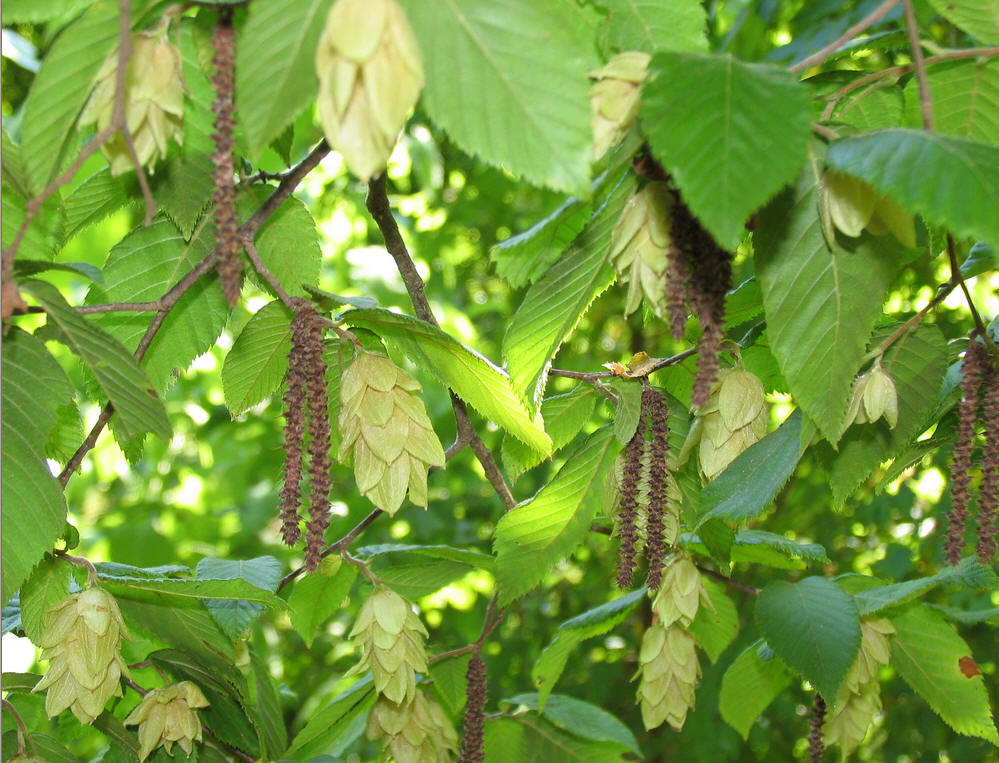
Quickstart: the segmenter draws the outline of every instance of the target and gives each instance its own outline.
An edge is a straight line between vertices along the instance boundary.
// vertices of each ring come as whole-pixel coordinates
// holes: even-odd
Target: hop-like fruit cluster
[[[421,55],[408,20],[395,0],[337,0],[330,10],[317,48],[316,67],[320,85],[318,100],[320,119],[329,145],[342,155],[348,168],[361,179],[366,181],[384,169],[400,131],[419,96],[424,80]]]
[[[729,368],[719,372],[717,382],[713,385],[707,401],[698,411],[684,450],[688,450],[698,444],[699,467],[702,479],[705,484],[716,477],[743,452],[766,434],[768,415],[763,385],[755,374],[740,368]]]
[[[44,619],[44,631],[39,643],[43,650],[42,658],[50,660],[49,670],[34,688],[33,692],[46,690],[45,708],[49,719],[68,708],[82,724],[90,724],[102,711],[110,696],[121,696],[120,678],[129,674],[120,654],[121,638],[131,639],[114,598],[102,588],[94,586],[61,599],[46,612]]]
[[[137,725],[140,745],[140,761],[144,761],[157,747],[163,746],[169,755],[175,742],[189,757],[194,741],[202,741],[202,726],[196,710],[210,705],[199,687],[190,681],[183,681],[163,688],[148,691],[138,706],[125,718],[124,725]]]
[[[916,248],[915,224],[912,216],[889,196],[881,195],[869,184],[851,175],[828,169],[823,177],[820,193],[820,208],[825,219],[847,236],[858,237],[864,229],[877,236],[891,232],[901,244],[909,248]]]
[[[183,143],[184,88],[180,51],[166,38],[166,26],[157,30],[132,34],[132,55],[128,63],[125,81],[125,120],[140,163],[148,168],[159,158],[166,155],[170,140]],[[115,49],[106,59],[97,74],[94,89],[79,119],[80,127],[95,124],[98,131],[104,131],[112,123],[117,79],[118,53]],[[123,136],[119,132],[100,148],[109,161],[112,174],[118,175],[133,168],[132,160]]]
[[[397,511],[407,493],[414,504],[427,507],[427,474],[429,465],[444,466],[444,451],[433,429],[422,402],[414,393],[421,389],[418,382],[384,355],[361,351],[342,376],[339,424],[342,437],[338,458],[344,463],[352,454],[356,488],[379,508],[392,515]]]
[[[700,666],[696,651],[696,643],[689,629],[701,605],[712,607],[696,566],[686,556],[676,555],[664,570],[662,584],[654,597],[652,607],[656,621],[644,634],[639,656],[639,672],[641,678],[638,694],[644,724],[648,731],[668,721],[675,730],[681,730],[688,712],[694,706],[696,685],[700,675]]]
[[[641,85],[645,81],[650,55],[636,51],[627,51],[616,55],[604,66],[590,72],[590,76],[595,80],[591,88],[590,99],[592,114],[591,122],[594,139],[594,160],[598,160],[615,144],[620,141],[624,133],[638,115],[641,103]]]
[[[393,759],[398,763],[450,763],[458,746],[457,734],[449,719],[438,704],[417,689],[411,701],[402,703],[394,702],[384,696],[380,696],[370,712],[366,734],[369,739],[383,739],[383,760]]]
[[[825,734],[826,744],[840,744],[843,760],[863,741],[874,718],[881,710],[880,690],[877,674],[879,667],[888,663],[890,659],[889,636],[896,631],[890,621],[883,618],[870,618],[861,621],[862,640],[858,656],[848,672],[839,691],[834,709],[826,715]]]
[[[625,306],[626,315],[637,309],[644,297],[650,308],[661,317],[667,316],[665,282],[668,265],[667,252],[670,242],[670,217],[672,202],[672,194],[666,182],[650,182],[627,202],[611,235],[610,257],[623,282],[629,283]]]
[[[896,426],[898,417],[898,398],[894,381],[878,362],[869,370],[858,376],[854,383],[851,400],[846,417],[847,425],[856,424],[872,423],[883,417],[891,429]]]
[[[421,621],[404,598],[386,588],[380,588],[367,598],[349,635],[359,644],[362,652],[361,660],[347,674],[356,675],[371,669],[376,691],[394,703],[405,704],[412,701],[417,692],[415,673],[427,671],[423,640],[429,635]]]

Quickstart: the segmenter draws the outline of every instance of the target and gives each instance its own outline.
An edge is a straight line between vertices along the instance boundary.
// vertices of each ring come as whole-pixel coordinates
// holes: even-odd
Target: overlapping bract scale
[[[124,725],[137,725],[140,745],[140,761],[144,761],[157,747],[163,746],[169,755],[175,742],[189,756],[195,741],[202,741],[202,725],[195,709],[207,707],[209,703],[200,688],[190,681],[184,681],[147,692],[141,702],[125,719]]]
[[[411,701],[400,703],[394,702],[383,695],[377,701],[370,713],[366,732],[369,739],[383,739],[383,759],[393,758],[397,763],[447,763],[452,760],[458,745],[457,734],[449,719],[437,702],[427,697],[423,691],[417,689]]]
[[[637,309],[644,297],[648,306],[659,316],[666,319],[668,314],[666,287],[672,195],[666,182],[650,182],[627,202],[611,235],[610,258],[623,282],[629,284],[625,305],[625,315]]]

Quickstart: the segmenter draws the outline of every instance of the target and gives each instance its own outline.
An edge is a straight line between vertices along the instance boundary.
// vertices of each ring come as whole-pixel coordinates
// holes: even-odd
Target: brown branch
[[[790,73],[799,73],[823,62],[843,45],[851,41],[870,27],[882,20],[894,7],[900,0],[886,0],[882,4],[856,24],[845,31],[843,35],[833,42],[789,68]]]
[[[319,557],[324,558],[330,555],[348,548],[351,544],[361,533],[384,513],[381,509],[376,509],[371,512],[344,536],[324,549]],[[276,589],[279,591],[298,577],[307,569],[302,565],[284,576]]]
[[[417,317],[433,326],[440,327],[426,297],[424,283],[409,253],[393,215],[387,195],[387,178],[383,173],[370,180],[366,206],[382,233],[387,251],[393,258],[407,289]],[[502,475],[489,448],[484,444],[472,425],[465,403],[452,392],[451,399],[460,439],[466,437],[482,466],[487,477],[508,510],[517,504]]]
[[[78,313],[83,314],[96,314],[114,312],[126,312],[130,311],[141,312],[154,312],[163,309],[162,299],[148,302],[117,302],[104,304],[90,305],[83,305],[75,308]],[[38,312],[44,312],[43,309]]]
[[[912,62],[917,81],[923,126],[925,130],[933,131],[933,122],[932,97],[929,87],[926,70],[926,66],[920,41],[917,22],[911,0],[902,0],[905,23],[913,61]]]
[[[248,240],[252,241],[263,224],[270,216],[291,194],[308,173],[312,171],[331,150],[324,139],[312,150],[308,156],[284,175],[283,179],[264,203],[240,228],[240,234],[244,243]]]
[[[262,260],[251,239],[243,237],[243,246],[250,261],[259,275],[269,284],[283,304],[290,309],[294,310],[291,296],[285,290],[278,279],[269,269]]]
[[[996,346],[989,335],[986,326],[973,301],[966,283],[960,271],[960,267],[957,258],[956,247],[952,235],[947,233],[947,249],[951,270],[951,282],[959,285],[964,295],[978,332],[987,346],[989,346],[995,357],[997,350]]]
[[[714,570],[704,567],[700,565],[696,565],[698,570],[707,576],[752,595],[759,596],[760,590],[754,587],[728,577]]]
[[[482,645],[492,634],[504,619],[505,611],[497,608],[497,595],[494,594],[489,603],[483,621],[483,627],[478,639],[473,643],[428,657],[427,663],[432,664],[481,649]]]

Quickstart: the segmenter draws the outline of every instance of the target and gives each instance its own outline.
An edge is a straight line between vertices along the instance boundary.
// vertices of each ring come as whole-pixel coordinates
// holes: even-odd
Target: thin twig
[[[754,587],[728,577],[714,570],[704,567],[700,565],[696,565],[698,570],[707,576],[752,595],[759,596],[760,590]]]
[[[839,138],[839,134],[834,130],[817,122],[812,122],[810,126],[812,132],[819,136],[829,141],[834,141]]]
[[[973,301],[966,283],[960,271],[955,244],[952,235],[947,233],[947,250],[952,274],[951,281],[959,284],[964,295],[978,332],[982,337],[987,346],[991,344],[991,348],[995,353],[996,347],[989,336],[986,326]]]
[[[321,558],[325,558],[330,555],[347,548],[364,530],[384,513],[381,509],[376,509],[371,512],[344,536],[324,549],[321,554]],[[284,576],[278,586],[279,591],[294,580],[304,572],[306,568],[302,565]]]
[[[851,41],[870,27],[882,20],[900,0],[886,0],[882,4],[856,24],[848,29],[835,41],[789,68],[790,72],[795,74],[806,70],[823,62],[843,45]]]
[[[146,302],[117,302],[104,304],[90,305],[83,305],[75,308],[78,313],[83,314],[96,314],[114,312],[155,312],[163,309],[163,305],[161,300],[157,300]]]
[[[262,260],[253,242],[247,238],[243,238],[243,246],[250,261],[259,275],[269,284],[283,304],[288,308],[293,310],[292,298],[285,290],[278,279],[273,274]]]
[[[918,26],[911,0],[902,0],[906,29],[910,45],[913,66],[918,86],[921,114],[924,130],[933,131],[933,120],[932,97],[927,78],[926,67],[920,42]]]
[[[480,650],[485,641],[489,638],[503,620],[506,611],[497,608],[497,595],[494,594],[489,603],[483,621],[483,627],[479,637],[475,642],[461,647],[443,652],[428,658],[427,663],[432,664],[475,651]]]
[[[309,172],[313,170],[329,152],[330,148],[324,139],[297,165],[286,173],[277,187],[264,203],[240,228],[240,234],[244,242],[248,239],[252,242],[261,226],[280,205],[287,199]]]
[[[372,585],[379,585],[379,580],[369,568],[368,564],[353,556],[345,549],[340,549],[341,558],[346,562],[357,567]]]

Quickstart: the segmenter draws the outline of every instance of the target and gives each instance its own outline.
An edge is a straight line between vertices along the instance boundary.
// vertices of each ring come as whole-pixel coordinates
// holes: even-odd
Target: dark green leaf
[[[355,565],[341,564],[332,575],[324,574],[322,565],[316,572],[307,574],[296,581],[288,600],[292,624],[310,648],[319,628],[343,605],[352,584],[358,573],[358,569]]]
[[[272,593],[276,591],[281,578],[281,566],[277,559],[269,555],[248,560],[227,560],[206,557],[200,560],[196,569],[196,580],[201,581],[244,581],[255,587]],[[264,608],[266,604],[245,600],[206,600],[205,604],[213,617],[227,634],[234,639],[241,637]],[[274,601],[282,602],[278,606],[284,609],[284,602],[275,597],[270,605],[275,606]],[[226,599],[235,598],[227,595]]]
[[[71,571],[69,563],[58,557],[47,556],[35,569],[32,574],[20,588],[20,604],[21,620],[26,636],[36,644],[40,642],[44,629],[44,615],[52,606],[69,594]]]
[[[734,604],[725,592],[722,584],[708,578],[704,577],[703,582],[711,601],[711,608],[702,603],[694,620],[689,629],[700,647],[705,651],[712,663],[716,662],[739,632],[739,616]]]
[[[274,300],[255,313],[245,325],[226,356],[221,373],[222,387],[227,406],[233,414],[242,413],[262,401],[279,387],[286,371],[291,344],[291,322],[294,315],[278,300]]]
[[[307,759],[311,756],[326,753],[335,755],[340,753],[363,732],[366,717],[378,696],[374,690],[369,675],[355,684],[323,707],[313,712],[308,721],[292,742],[287,754],[298,759]]]
[[[430,676],[433,680],[433,687],[450,711],[456,715],[460,713],[465,705],[467,699],[466,692],[466,671],[471,658],[471,654],[465,654],[449,659],[443,660],[430,664],[429,669]]]
[[[612,742],[626,747],[636,754],[641,754],[637,741],[632,733],[619,719],[602,709],[591,704],[567,695],[557,694],[548,695],[546,703],[542,701],[538,693],[525,693],[500,701],[500,705],[525,706],[540,713],[544,718],[555,726],[582,738],[602,742]]]
[[[662,3],[651,0],[609,0],[606,5],[610,13],[603,34],[605,43],[613,52],[638,50],[650,53],[661,50],[707,51],[705,10],[697,0],[673,0],[667,3]]]

